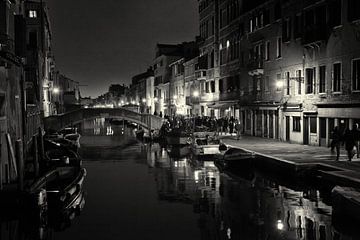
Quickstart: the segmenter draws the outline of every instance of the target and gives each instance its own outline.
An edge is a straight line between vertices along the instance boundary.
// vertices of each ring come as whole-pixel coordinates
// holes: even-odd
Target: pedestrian
[[[338,126],[335,126],[335,127],[331,133],[331,140],[332,138],[331,145],[331,152],[334,152],[334,149],[336,149],[336,159],[338,162],[340,155],[340,147],[342,139],[342,133],[340,131]]]
[[[234,129],[234,120],[231,118],[230,117],[229,124],[229,130],[231,137]]]
[[[223,130],[225,136],[227,133],[229,123],[227,118],[226,116],[223,120]]]
[[[360,124],[356,123],[353,128],[355,137],[355,142],[356,152],[357,158],[360,158],[360,132],[359,125]]]
[[[348,161],[351,161],[354,156],[356,152],[355,141],[355,129],[350,130],[348,127],[345,132],[344,137],[345,148],[347,152],[348,157]]]
[[[236,120],[235,128],[237,136],[237,139],[238,141],[241,137],[241,127],[240,120]]]
[[[220,117],[217,121],[217,123],[219,135],[222,135],[223,121],[222,117],[221,119]]]

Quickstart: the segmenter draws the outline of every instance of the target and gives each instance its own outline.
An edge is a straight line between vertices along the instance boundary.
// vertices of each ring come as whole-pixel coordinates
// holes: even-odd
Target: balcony
[[[197,80],[206,80],[207,72],[206,70],[197,70],[196,72],[195,70],[195,75]]]
[[[250,60],[247,65],[248,70],[248,74],[251,76],[258,75],[263,75],[264,71],[264,59],[261,57],[257,57]]]
[[[21,65],[22,63],[21,59],[15,55],[15,47],[14,40],[10,38],[7,34],[0,33],[0,56],[17,65]]]

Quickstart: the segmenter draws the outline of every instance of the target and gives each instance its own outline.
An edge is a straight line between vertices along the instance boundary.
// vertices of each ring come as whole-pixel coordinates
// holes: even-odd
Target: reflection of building
[[[252,181],[248,180],[231,178],[226,175],[222,175],[221,182],[221,210],[218,217],[223,224],[224,229],[230,228],[232,239],[255,239],[259,236],[263,239],[330,239],[337,234],[332,231],[331,220],[331,208],[320,201],[319,191],[313,191],[297,192],[268,181],[259,177],[255,177]]]

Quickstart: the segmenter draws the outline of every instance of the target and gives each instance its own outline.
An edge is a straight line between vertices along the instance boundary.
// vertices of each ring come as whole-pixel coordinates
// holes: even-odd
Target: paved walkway
[[[296,163],[323,163],[327,164],[348,170],[351,170],[351,175],[357,177],[360,181],[360,158],[353,158],[352,162],[346,161],[348,160],[345,149],[341,149],[340,161],[336,161],[336,153],[332,154],[329,148],[287,143],[276,140],[249,136],[242,136],[240,140],[236,140],[236,136],[230,136],[229,134],[225,136],[220,134],[220,137],[225,144],[245,149],[253,152]]]

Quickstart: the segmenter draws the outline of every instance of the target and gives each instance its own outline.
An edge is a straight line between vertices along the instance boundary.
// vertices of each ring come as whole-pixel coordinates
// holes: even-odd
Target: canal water
[[[81,127],[81,155],[88,174],[85,181],[85,205],[80,214],[69,219],[61,229],[52,226],[42,229],[42,239],[85,239],[170,240],[208,240],[217,239],[221,240],[232,239],[241,240],[300,239],[360,239],[350,230],[332,224],[332,208],[321,192],[310,188],[304,189],[292,188],[255,172],[247,173],[221,173],[212,161],[198,161],[189,155],[190,148],[164,148],[157,144],[145,144],[137,141],[132,128],[124,126],[120,123],[112,125],[103,118],[84,122]],[[38,231],[29,231],[24,238],[10,237],[11,230],[9,222],[1,222],[1,239],[39,239]],[[21,228],[17,227],[18,231],[25,231]],[[15,236],[24,234],[15,232]]]

